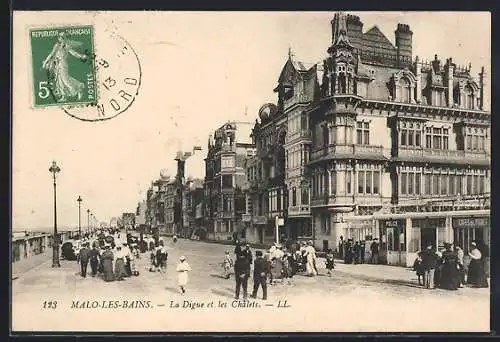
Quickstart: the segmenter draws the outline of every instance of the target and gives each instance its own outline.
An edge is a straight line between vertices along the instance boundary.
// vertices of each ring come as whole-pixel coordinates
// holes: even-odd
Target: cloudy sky
[[[274,87],[280,71],[287,58],[288,48],[292,49],[296,59],[312,64],[323,60],[331,40],[330,22],[334,13],[300,12],[208,12],[123,12],[117,13],[61,12],[15,12],[14,16],[13,93],[13,230],[51,227],[53,223],[53,189],[48,169],[53,158],[63,170],[58,177],[58,225],[63,228],[77,226],[78,215],[77,196],[83,196],[82,211],[90,208],[98,219],[109,222],[110,218],[135,209],[153,179],[157,178],[161,169],[165,169],[173,176],[175,171],[174,155],[178,149],[189,150],[200,143],[204,150],[188,160],[186,173],[194,177],[204,177],[203,161],[208,133],[228,120],[254,121],[261,103],[275,101]],[[140,92],[131,108],[116,118],[105,122],[88,123],[74,119],[57,108],[32,109],[28,27],[104,23],[114,26],[139,55],[143,76]],[[472,62],[472,72],[477,75],[483,65],[490,71],[490,13],[354,12],[364,23],[364,32],[376,24],[392,43],[397,22],[409,24],[413,32],[413,54],[425,59],[432,59],[436,53],[443,61],[451,56],[457,64],[466,65]]]

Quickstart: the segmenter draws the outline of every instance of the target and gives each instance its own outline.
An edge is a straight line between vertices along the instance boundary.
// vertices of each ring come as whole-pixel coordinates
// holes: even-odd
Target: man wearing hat
[[[256,258],[254,262],[254,268],[253,283],[254,281],[253,291],[251,297],[256,298],[258,290],[261,285],[263,294],[263,300],[267,300],[267,283],[266,285],[267,278],[267,274],[270,273],[270,266],[268,262],[262,257],[262,251],[256,251]]]
[[[248,271],[250,271],[251,264],[253,263],[253,257],[252,252],[250,248],[250,244],[247,243],[244,250],[241,253],[244,255],[248,262]]]
[[[428,245],[426,249],[421,252],[422,260],[422,267],[424,271],[424,287],[428,289],[434,289],[434,282],[435,270],[437,266],[438,257],[436,253],[433,249],[433,245]]]
[[[86,278],[87,270],[89,259],[89,249],[87,248],[88,244],[87,242],[84,242],[81,249],[80,248],[79,257],[81,269],[81,276],[84,278]]]
[[[94,242],[92,248],[89,252],[89,257],[91,269],[92,277],[94,277],[96,276],[98,271],[99,260],[100,254],[99,256],[99,251],[97,248],[97,244],[98,243]]]
[[[250,270],[250,265],[246,256],[243,252],[237,255],[237,259],[234,265],[235,273],[236,286],[235,293],[235,299],[239,299],[240,288],[243,288],[243,299],[246,300],[247,296],[248,281]]]

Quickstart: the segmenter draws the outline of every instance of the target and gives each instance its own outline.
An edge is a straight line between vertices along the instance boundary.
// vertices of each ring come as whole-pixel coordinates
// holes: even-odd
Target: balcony
[[[403,160],[410,160],[436,162],[440,162],[460,164],[465,163],[490,165],[491,161],[490,156],[484,151],[474,151],[452,150],[435,149],[413,148],[408,148],[399,146],[397,158]]]
[[[310,131],[305,129],[303,129],[298,131],[292,132],[288,132],[286,139],[286,143],[288,144],[296,141],[300,139],[304,140],[305,143],[311,143],[312,141],[312,135]]]
[[[312,101],[312,97],[308,95],[304,94],[295,94],[294,96],[289,99],[284,101],[284,109],[286,110],[291,107],[298,104],[307,104],[311,102]]]
[[[321,160],[324,160],[340,158],[352,158],[356,159],[360,158],[373,159],[385,159],[383,152],[384,151],[383,146],[367,145],[328,145],[330,146],[311,151],[311,161],[313,162]]]
[[[221,152],[231,152],[235,153],[236,151],[236,144],[223,144],[221,147]]]

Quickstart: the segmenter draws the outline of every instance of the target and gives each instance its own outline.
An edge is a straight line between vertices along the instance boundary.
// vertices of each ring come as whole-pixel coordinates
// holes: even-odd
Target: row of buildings
[[[483,68],[478,78],[471,74],[471,66],[461,67],[450,58],[443,61],[436,55],[429,62],[412,55],[412,31],[408,25],[397,24],[394,46],[376,26],[365,32],[360,17],[337,12],[331,22],[332,40],[327,49],[328,57],[309,68],[290,54],[278,77],[275,103],[266,103],[260,109],[255,123],[230,121],[218,128],[208,141],[204,180],[192,180],[180,183],[163,175],[149,192],[146,202],[151,224],[164,225],[165,234],[173,234],[176,220],[175,198],[183,198],[183,221],[177,229],[188,235],[198,229],[207,239],[224,240],[239,237],[255,243],[271,243],[275,238],[275,218],[283,218],[284,224],[279,230],[279,236],[295,240],[313,240],[317,249],[336,249],[341,239],[368,240],[379,238],[382,258],[387,264],[406,265],[414,261],[416,252],[427,245],[442,246],[445,241],[454,241],[466,250],[473,239],[490,243],[491,113],[485,110],[485,73]]]

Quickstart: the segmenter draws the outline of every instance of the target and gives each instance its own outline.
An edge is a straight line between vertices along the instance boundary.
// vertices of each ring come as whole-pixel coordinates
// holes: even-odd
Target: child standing
[[[326,262],[325,260],[328,276],[331,276],[332,274],[332,270],[334,269],[335,265],[334,261],[334,257],[332,249],[328,249],[326,257]]]
[[[233,267],[233,261],[229,253],[229,251],[226,251],[225,254],[224,259],[222,264],[224,273],[223,276],[227,279],[231,278],[230,277],[231,271]]]
[[[180,290],[182,294],[185,294],[188,281],[188,272],[192,270],[190,266],[187,262],[185,257],[181,256],[177,265],[176,270],[178,273],[178,282]]]

